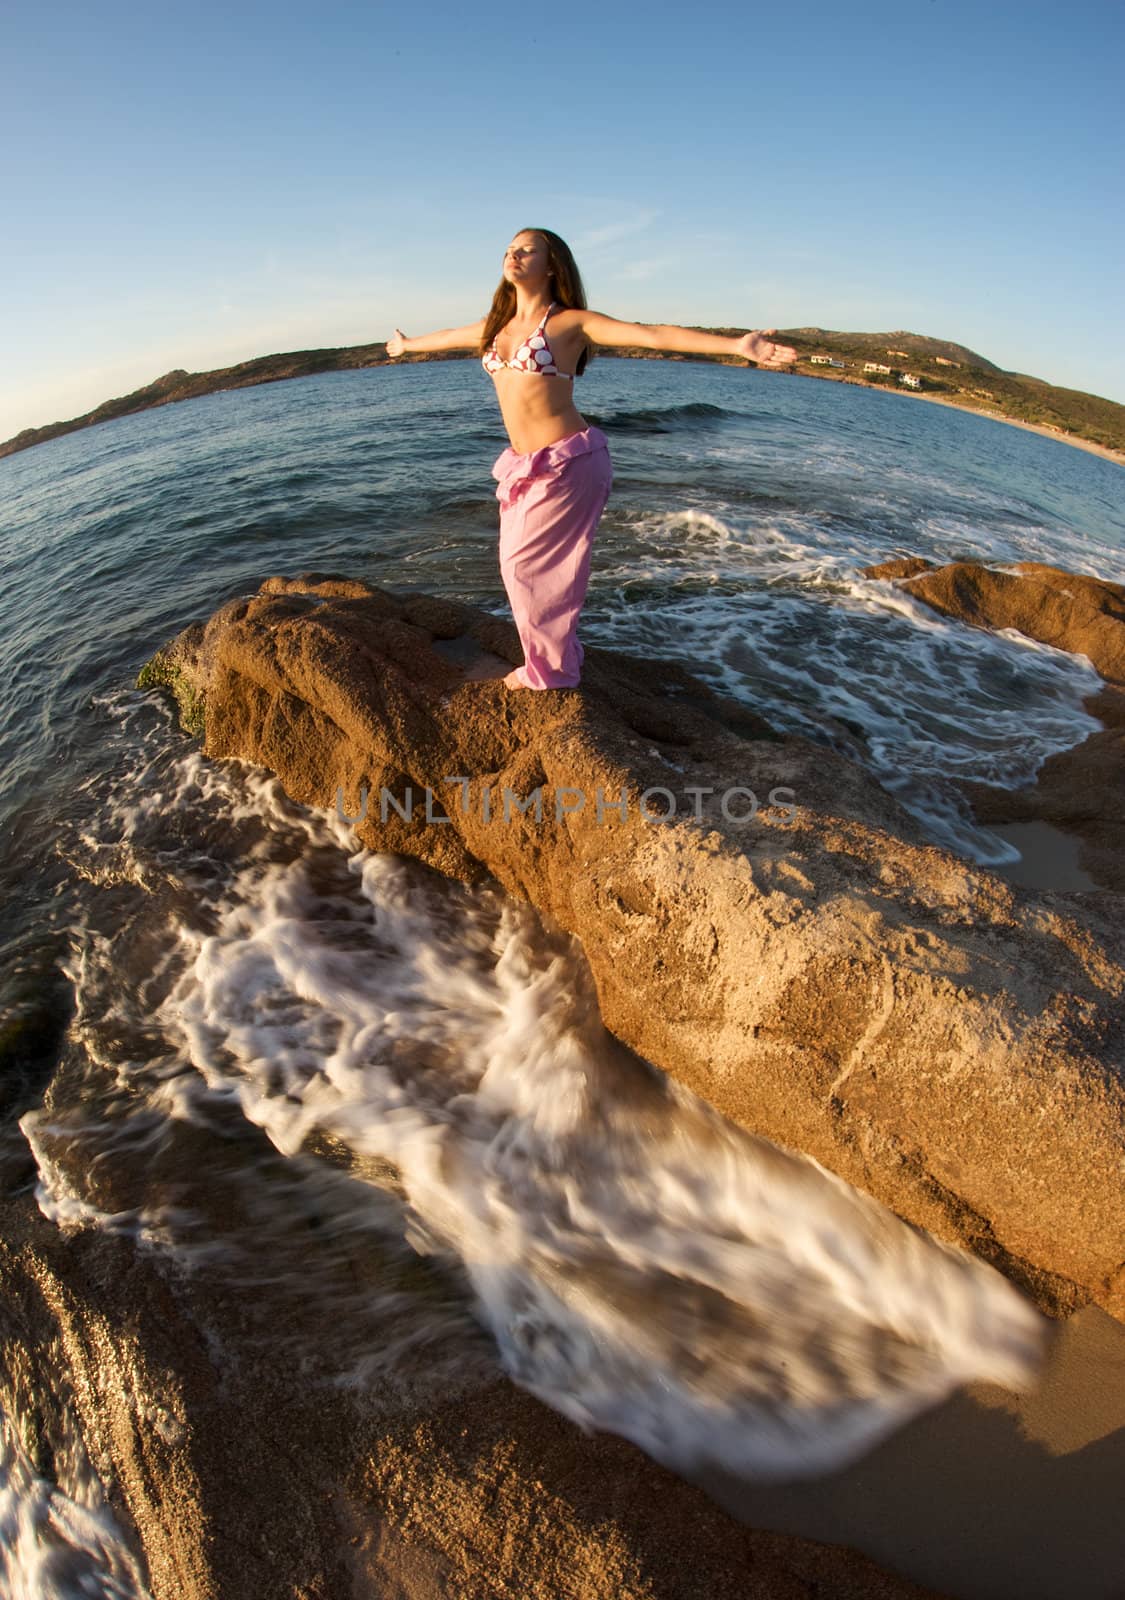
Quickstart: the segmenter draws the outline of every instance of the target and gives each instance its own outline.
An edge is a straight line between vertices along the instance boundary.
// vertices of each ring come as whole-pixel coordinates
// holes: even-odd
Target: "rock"
[[[888,580],[911,577],[934,570],[932,562],[920,557],[894,559],[864,570],[864,576]]]
[[[916,560],[888,562],[865,570],[866,577],[901,580],[911,594],[948,617],[980,627],[1013,628],[1042,643],[1088,657],[1107,685],[1084,700],[1084,708],[1104,726],[1072,749],[1047,757],[1033,785],[1014,792],[967,780],[959,783],[979,822],[987,826],[1019,822],[1046,822],[1080,838],[1079,864],[1099,885],[1125,894],[1125,587],[1040,563],[1020,562],[1010,571],[998,571],[972,563],[955,563],[939,569]]]
[[[518,660],[512,625],[451,601],[389,593],[352,580],[312,573],[269,580],[177,638],[161,654],[204,706],[205,754],[267,765],[295,800],[360,816],[364,790],[369,810],[354,832],[362,844],[403,852],[471,882],[487,873],[583,940],[606,1025],[630,1046],[747,1128],[805,1152],[911,1221],[985,1256],[1056,1316],[1092,1301],[1125,1316],[1125,1191],[1120,1181],[1125,1102],[1120,1070],[1125,1033],[1125,935],[1115,895],[1030,894],[928,842],[917,824],[864,768],[795,736],[781,737],[750,712],[713,694],[675,664],[588,650],[582,691],[517,692],[472,675],[471,657]],[[542,790],[543,812],[502,810],[505,787],[523,803]],[[668,790],[678,812],[670,821],[649,820],[662,805],[656,789]],[[379,806],[383,788],[403,807]]]
[[[1017,562],[1007,571],[968,562],[955,562],[937,569],[915,557],[866,568],[865,577],[907,580],[910,592],[947,616],[970,624],[996,629],[1013,628],[1042,643],[1086,656],[1106,681],[1125,689],[1125,586],[1033,562]]]

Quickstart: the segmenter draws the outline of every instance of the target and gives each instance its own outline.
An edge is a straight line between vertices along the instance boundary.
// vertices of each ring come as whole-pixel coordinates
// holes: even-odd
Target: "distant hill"
[[[944,397],[961,406],[991,415],[1032,423],[1125,453],[1125,406],[1083,392],[1059,388],[1038,378],[1006,371],[961,344],[900,330],[889,333],[844,332],[813,327],[778,330],[778,338],[797,350],[796,371],[808,376],[901,390],[904,372],[917,379],[918,391]],[[387,365],[385,343],[270,354],[210,372],[190,373],[180,368],[125,396],[107,401],[82,417],[25,430],[0,445],[1,458],[66,433],[165,404],[216,392],[327,372]],[[621,349],[614,354],[651,359],[735,361],[729,357],[671,356],[650,350]],[[464,359],[439,352],[408,356],[403,361]],[[867,360],[891,367],[889,374],[866,374],[861,370]],[[836,367],[812,364],[813,355],[825,355],[844,364]],[[706,330],[730,334],[747,330],[724,328]]]
[[[108,400],[94,410],[74,419],[25,430],[0,445],[0,458],[58,436],[102,422],[158,406],[210,393],[331,371],[380,365],[387,361],[385,343],[370,345],[285,353],[255,358],[228,368],[199,373],[177,369],[124,397]]]
[[[786,330],[786,341],[796,346],[794,335],[811,342],[832,341],[834,345],[841,343],[866,359],[885,359],[887,349],[892,348],[923,356],[940,357],[976,369],[994,373],[1002,371],[987,359],[959,344],[901,330],[889,333],[845,333],[814,327]]]
[[[963,407],[993,416],[1034,424],[1120,452],[1125,452],[1125,406],[1084,392],[1057,387],[1037,377],[1006,371],[963,345],[901,330],[888,333],[857,333],[814,328],[779,330],[778,337],[798,350],[798,372],[901,390],[904,373],[919,379],[917,391],[943,397]],[[845,362],[843,369],[811,365],[811,356],[821,353]],[[867,374],[861,369],[868,360],[891,368],[890,374]]]

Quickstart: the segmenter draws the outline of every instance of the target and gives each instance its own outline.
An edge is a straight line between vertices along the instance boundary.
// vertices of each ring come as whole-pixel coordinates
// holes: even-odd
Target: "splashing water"
[[[601,1024],[592,978],[578,942],[492,888],[468,890],[401,858],[357,850],[337,817],[296,807],[254,769],[211,766],[196,755],[166,763],[159,791],[150,772],[119,788],[95,835],[70,845],[90,873],[112,853],[118,892],[146,902],[148,987],[121,981],[139,923],[116,912],[110,933],[76,927],[70,969],[79,1003],[74,1035],[146,1116],[203,1122],[218,1103],[263,1129],[284,1158],[303,1161],[328,1136],[403,1201],[402,1225],[415,1249],[456,1265],[511,1377],[584,1427],[614,1430],[681,1472],[712,1464],[753,1477],[781,1479],[830,1471],[963,1382],[982,1378],[1018,1388],[1032,1381],[1042,1352],[1045,1321],[994,1269],[919,1232],[812,1161],[739,1129],[616,1041]],[[83,1206],[47,1153],[48,1112],[28,1113],[21,1124],[40,1161],[40,1205],[60,1222]],[[207,819],[208,855],[188,821],[200,804]]]
[[[101,1484],[83,1456],[74,1427],[68,1430],[71,1446],[66,1490],[39,1475],[13,1421],[0,1409],[0,1592],[9,1600],[77,1600],[83,1596],[97,1596],[99,1600],[151,1600],[141,1572],[123,1540],[104,1499]]]

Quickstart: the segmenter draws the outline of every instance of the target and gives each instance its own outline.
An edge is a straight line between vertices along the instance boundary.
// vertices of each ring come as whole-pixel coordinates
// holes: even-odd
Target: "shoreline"
[[[802,372],[794,374],[822,381],[834,382],[943,406],[971,415],[1017,427],[1100,456],[1120,465],[1125,465],[1125,453],[1073,434],[1061,431],[1049,425],[1032,423],[978,407],[944,396],[911,390],[905,387],[872,383],[858,377],[831,377],[821,372]]]
[[[1061,432],[1047,425],[1035,424],[959,403],[946,397],[915,392],[903,389],[902,393],[913,399],[919,399],[1030,431],[1100,456],[1121,465],[1125,465],[1125,452],[1118,451],[1072,434]],[[868,388],[883,387],[878,385],[864,384]],[[895,390],[887,392],[899,393]]]
[[[179,401],[294,378],[400,364],[378,355],[380,344],[339,349],[292,352],[255,358],[228,368],[193,374],[179,369],[126,396],[114,398],[81,417],[27,429],[0,443],[0,459],[74,432]],[[834,376],[825,371],[800,371],[801,356],[788,374],[920,399],[1031,431],[1125,466],[1125,450],[1116,450],[1044,424],[1031,423],[943,396],[870,382],[860,377]],[[601,358],[688,361],[697,359],[720,365],[745,365],[741,358],[606,347]],[[476,360],[450,352],[425,352],[404,357],[404,363],[451,360]],[[329,358],[352,357],[356,359],[324,361]],[[129,404],[144,395],[142,404]]]
[[[1031,423],[943,396],[901,387],[869,382],[861,377],[833,376],[823,370],[807,371],[794,367],[788,375],[867,389],[944,406],[968,414],[993,420],[1030,431],[1100,456],[1125,467],[1125,453],[1044,424]],[[628,359],[668,359],[688,361],[702,359],[724,365],[743,365],[739,359],[722,356],[696,358],[693,354],[681,355],[646,351],[642,355],[607,349],[601,359],[607,356]]]

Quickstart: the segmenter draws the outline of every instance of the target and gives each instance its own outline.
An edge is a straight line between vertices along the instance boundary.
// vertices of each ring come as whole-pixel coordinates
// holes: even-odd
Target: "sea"
[[[186,1175],[172,1208],[155,1192],[109,1213],[82,1173],[136,1143],[235,1116],[269,1136],[271,1165],[239,1176],[282,1206],[318,1177],[318,1139],[354,1154],[372,1190],[371,1217],[342,1212],[317,1248],[355,1251],[375,1228],[437,1263],[473,1350],[582,1427],[620,1433],[678,1472],[716,1469],[774,1481],[829,1472],[968,1380],[1024,1386],[1038,1369],[1042,1319],[999,1274],[905,1226],[802,1156],[780,1157],[655,1072],[628,1085],[590,1020],[591,978],[579,943],[494,887],[451,885],[397,856],[360,849],[340,816],[294,804],[270,773],[240,761],[207,762],[161,690],[134,687],[140,666],[175,633],[275,574],[331,573],[465,601],[504,617],[492,462],[507,445],[489,381],[474,360],[331,373],[210,395],[97,425],[0,460],[0,886],[0,1142],[30,1154],[35,1202],[52,1227],[124,1232],[173,1275],[246,1259],[247,1242],[204,1227]],[[1019,851],[971,818],[952,780],[1024,786],[1045,759],[1097,729],[1082,702],[1100,683],[1089,661],[1020,636],[951,623],[862,569],[901,555],[1005,565],[1029,559],[1125,583],[1125,468],[1060,441],[903,394],[714,364],[598,358],[575,387],[578,407],[609,438],[615,485],[598,534],[581,638],[631,655],[672,657],[776,726],[829,745],[869,768],[940,844],[986,866],[1009,867]],[[146,1595],[144,1575],[78,1439],[65,1475],[45,1478],[28,1454],[21,1417],[0,1411],[0,1590],[28,1600]],[[61,1121],[49,1088],[63,1061],[73,1090]],[[349,1344],[339,1371],[360,1384],[369,1368]]]

